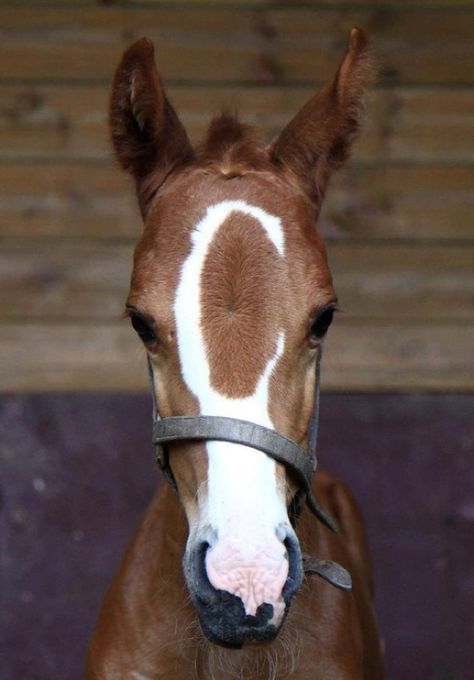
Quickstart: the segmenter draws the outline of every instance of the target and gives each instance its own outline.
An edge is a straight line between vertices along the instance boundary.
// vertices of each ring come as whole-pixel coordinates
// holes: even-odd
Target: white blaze
[[[218,537],[207,553],[207,570],[210,581],[217,588],[227,590],[241,597],[247,613],[254,614],[260,603],[269,602],[274,605],[276,623],[285,609],[281,593],[288,571],[285,547],[276,535],[277,530],[288,525],[284,490],[277,488],[276,463],[263,453],[245,446],[223,442],[208,442],[207,446],[208,460],[208,493],[206,502],[200,499],[200,527],[211,527]],[[273,371],[284,350],[284,334],[280,333],[276,341],[276,350],[259,379],[254,393],[248,397],[235,399],[224,396],[212,388],[207,356],[211,349],[205,345],[201,325],[201,276],[209,247],[220,227],[234,211],[256,218],[280,256],[284,256],[284,236],[280,219],[259,208],[242,201],[224,201],[208,208],[205,216],[196,226],[191,235],[192,249],[183,264],[174,307],[180,364],[183,378],[188,388],[198,400],[201,414],[215,416],[227,416],[251,421],[270,428],[274,427],[269,414],[269,382]]]

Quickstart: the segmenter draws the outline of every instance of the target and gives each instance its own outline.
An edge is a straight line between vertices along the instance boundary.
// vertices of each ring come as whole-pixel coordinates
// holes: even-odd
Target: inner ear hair
[[[304,189],[314,202],[319,204],[324,193],[331,173],[341,167],[349,157],[352,143],[359,129],[367,91],[374,80],[375,71],[371,51],[364,32],[358,28],[352,28],[345,54],[333,79],[314,95],[284,129],[268,149],[270,158],[276,164],[290,169],[298,178]]]
[[[145,214],[150,201],[166,177],[177,167],[191,160],[194,154],[186,132],[176,113],[167,97],[154,63],[154,46],[149,38],[141,38],[125,51],[115,73],[110,99],[109,122],[113,147],[120,166],[134,177],[142,214]]]

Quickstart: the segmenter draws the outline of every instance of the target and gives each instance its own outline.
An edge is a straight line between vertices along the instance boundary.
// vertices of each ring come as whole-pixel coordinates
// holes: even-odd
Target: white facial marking
[[[208,492],[206,500],[200,499],[200,526],[209,526],[217,531],[217,540],[210,542],[206,563],[209,578],[214,587],[226,590],[241,597],[247,614],[255,614],[258,606],[264,602],[273,603],[275,624],[281,619],[285,608],[281,593],[288,574],[288,562],[285,548],[281,540],[288,523],[284,490],[277,488],[276,465],[273,459],[258,451],[245,446],[224,442],[209,442],[207,446],[208,458]],[[227,416],[254,422],[270,428],[274,427],[269,414],[269,382],[274,369],[284,350],[284,335],[281,331],[276,339],[276,350],[259,379],[254,393],[248,397],[233,399],[222,395],[211,386],[207,355],[210,350],[206,347],[201,328],[201,277],[209,247],[218,231],[231,213],[238,212],[255,218],[274,246],[280,258],[284,256],[284,234],[280,219],[259,208],[242,201],[224,201],[208,208],[205,216],[196,226],[191,235],[192,249],[182,266],[174,307],[180,364],[183,378],[188,388],[198,400],[201,414]]]

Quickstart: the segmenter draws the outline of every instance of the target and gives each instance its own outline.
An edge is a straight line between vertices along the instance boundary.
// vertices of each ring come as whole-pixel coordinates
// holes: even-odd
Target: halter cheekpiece
[[[282,464],[291,472],[298,486],[298,491],[293,502],[293,515],[296,522],[303,498],[312,513],[327,527],[334,532],[338,531],[337,526],[321,507],[313,495],[311,488],[312,479],[317,467],[316,449],[317,445],[319,414],[321,345],[315,363],[315,393],[308,433],[308,451],[299,446],[296,442],[274,430],[249,421],[220,416],[184,416],[160,417],[154,379],[153,365],[148,355],[148,370],[153,406],[152,416],[153,422],[153,441],[157,462],[167,480],[177,493],[178,490],[169,461],[168,443],[176,441],[223,441],[240,444],[260,451]],[[350,590],[352,586],[351,576],[347,570],[333,561],[318,559],[303,555],[304,572],[316,574],[333,585],[344,590]]]

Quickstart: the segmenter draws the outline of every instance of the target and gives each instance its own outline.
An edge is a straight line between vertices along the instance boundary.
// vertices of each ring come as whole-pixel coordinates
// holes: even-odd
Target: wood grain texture
[[[470,88],[458,87],[447,92],[445,88],[382,87],[373,92],[368,108],[368,118],[362,135],[355,146],[354,153],[357,160],[375,162],[474,162],[474,145],[465,142],[474,139],[474,91]],[[78,159],[102,161],[110,156],[109,137],[107,127],[107,108],[108,88],[103,85],[0,85],[0,159],[55,159],[59,161]],[[209,87],[189,85],[169,87],[170,96],[194,143],[201,139],[213,115],[220,110],[239,110],[242,120],[258,127],[269,142],[313,94],[315,87],[279,86],[257,87]]]
[[[157,43],[159,64],[168,79],[184,81],[194,79],[217,82],[234,81],[261,83],[294,82],[312,82],[326,79],[339,61],[349,30],[356,24],[376,36],[377,51],[382,65],[381,78],[390,83],[472,83],[474,13],[465,9],[435,11],[398,9],[395,5],[367,7],[354,5],[343,11],[306,7],[183,7],[178,11],[172,6],[140,9],[111,7],[69,8],[18,8],[0,7],[0,22],[4,37],[0,50],[0,79],[24,79],[109,81],[121,51],[133,40],[146,34]]]
[[[144,33],[156,41],[157,64],[194,142],[201,137],[211,116],[220,109],[239,110],[243,119],[261,128],[264,138],[270,140],[336,67],[349,30],[355,23],[366,29],[374,43],[380,67],[380,80],[370,99],[366,127],[354,149],[354,161],[333,180],[318,225],[328,241],[330,262],[344,311],[330,336],[325,361],[325,388],[337,390],[449,390],[474,388],[469,362],[472,341],[474,212],[474,102],[472,61],[474,56],[474,4],[471,0],[327,1],[236,0],[126,1],[108,6],[95,0],[6,0],[0,3],[0,266],[0,389],[141,389],[146,383],[140,346],[120,316],[130,274],[132,245],[142,228],[130,181],[112,164],[106,124],[107,99],[111,75],[123,49]]]
[[[35,323],[30,322],[23,324],[11,324],[3,323],[0,327],[0,344],[3,350],[0,362],[0,383],[4,392],[31,391],[35,392],[61,390],[121,390],[144,389],[146,385],[146,368],[142,349],[126,323],[104,324]]]
[[[474,166],[457,166],[430,165],[410,166],[385,164],[364,168],[354,164],[334,178],[319,222],[321,230],[326,236],[357,238],[404,238],[416,240],[431,239],[450,240],[455,239],[472,240],[474,236],[472,216],[474,172]]]
[[[474,236],[472,219],[474,203],[474,166],[416,165],[362,165],[354,163],[333,179],[319,222],[320,231],[327,237],[335,239],[347,238],[408,239],[470,240]],[[0,163],[0,236],[21,237],[101,238],[105,239],[138,238],[142,228],[130,180],[111,164],[69,163],[41,163]]]
[[[120,6],[138,9],[165,6],[180,10],[184,8],[229,7],[233,9],[239,7],[263,9],[271,7],[293,7],[296,3],[292,0],[120,0]],[[111,5],[113,0],[2,0],[0,5],[8,7],[37,7],[50,6],[85,7],[102,6],[109,1]],[[432,10],[460,8],[472,8],[472,0],[416,0],[416,4],[411,0],[392,0],[382,4],[394,7],[400,7],[404,9],[421,8]],[[380,0],[356,0],[352,3],[345,0],[298,0],[298,5],[312,8],[315,4],[321,9],[345,9],[349,6],[367,8],[380,6]]]

